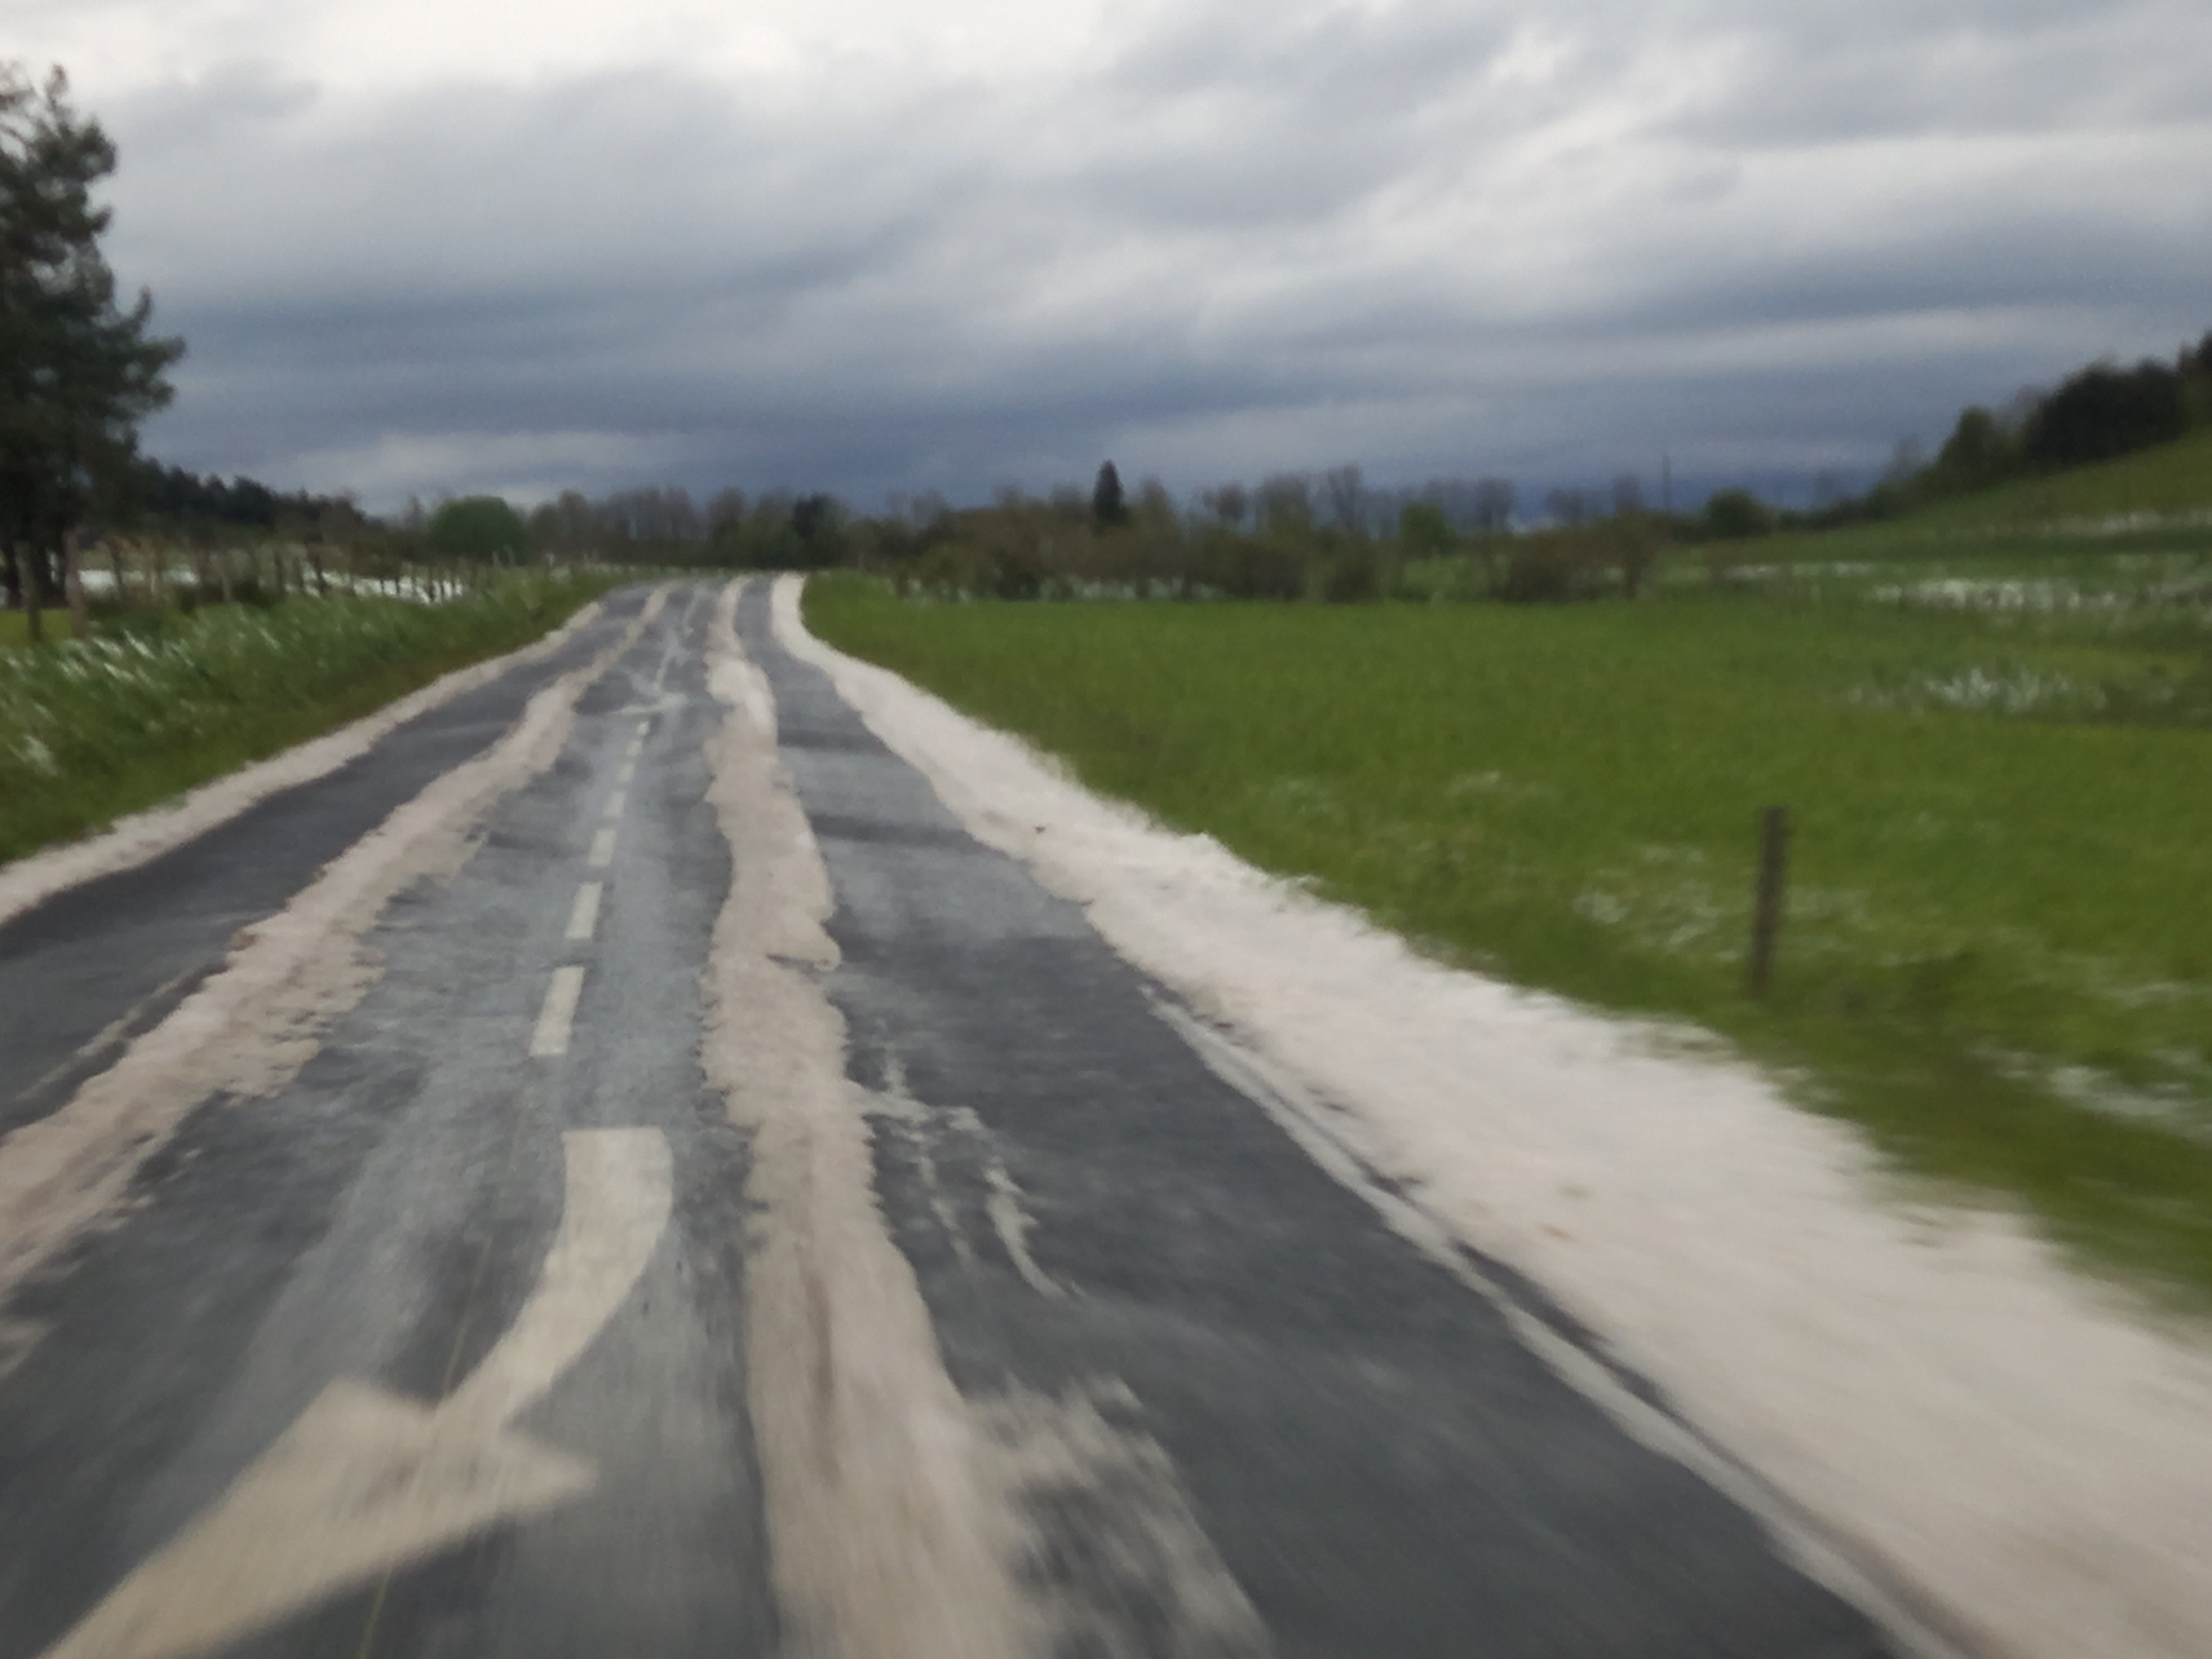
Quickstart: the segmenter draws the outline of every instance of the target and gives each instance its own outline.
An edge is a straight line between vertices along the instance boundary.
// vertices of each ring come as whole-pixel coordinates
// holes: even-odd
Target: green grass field
[[[1085,781],[1364,908],[1443,957],[1612,1008],[1695,1023],[1773,1064],[1806,1103],[1863,1123],[1902,1168],[2033,1207],[2057,1236],[2101,1262],[2202,1299],[2212,1290],[2212,641],[2202,609],[1954,605],[1868,578],[1810,587],[1680,588],[1654,601],[1560,606],[907,604],[850,578],[812,584],[806,614],[821,635],[1066,757]],[[1768,1001],[1741,992],[1758,811],[1788,805],[1797,829],[1781,968]]]
[[[2099,464],[2035,478],[2026,478],[1946,501],[1915,517],[1930,527],[1959,528],[1978,526],[2018,526],[2142,514],[2172,516],[2212,512],[2212,428],[2204,428],[2172,441]]]
[[[1681,567],[1701,563],[1711,551],[1759,564],[1940,560],[1968,564],[2039,562],[2066,555],[2091,560],[2116,553],[2202,555],[2212,550],[2212,428],[2178,441],[2095,465],[2012,483],[1930,505],[1902,519],[1825,532],[1790,533],[1693,552],[1677,561]]]
[[[138,613],[109,623],[89,641],[66,640],[0,650],[0,862],[80,835],[364,714],[453,669],[520,647],[550,630],[610,584],[599,576],[556,579],[515,576],[446,604],[428,606],[387,598],[295,599],[273,607],[208,606],[194,613]]]

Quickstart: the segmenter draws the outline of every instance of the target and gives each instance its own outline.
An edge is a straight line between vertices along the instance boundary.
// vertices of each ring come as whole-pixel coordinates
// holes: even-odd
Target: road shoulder
[[[1352,1158],[1456,1240],[1543,1286],[1631,1372],[1651,1378],[1698,1431],[1819,1522],[1871,1577],[1929,1599],[1979,1646],[2056,1659],[2090,1651],[2186,1656],[2212,1647],[2212,1359],[2191,1333],[2164,1328],[2067,1272],[2021,1223],[1901,1199],[1850,1131],[1797,1110],[1748,1066],[1664,1051],[1651,1031],[1433,963],[1352,914],[1252,871],[1208,839],[1173,834],[1081,789],[1024,745],[805,635],[789,584],[777,593],[778,639],[826,672],[878,738],[922,772],[968,833],[1020,860],[1201,1021],[1279,1070]]]

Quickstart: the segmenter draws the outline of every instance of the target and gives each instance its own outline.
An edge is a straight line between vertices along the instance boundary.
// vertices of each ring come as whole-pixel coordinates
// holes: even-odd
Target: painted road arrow
[[[565,1133],[566,1191],[562,1224],[532,1296],[502,1339],[458,1390],[430,1407],[352,1380],[334,1382],[210,1509],[137,1569],[47,1655],[46,1659],[179,1659],[208,1652],[408,1562],[437,1552],[498,1523],[537,1514],[590,1492],[597,1477],[591,1462],[540,1445],[505,1425],[545,1393],[584,1352],[635,1284],[670,1218],[672,1190],[670,1148],[659,1130],[632,1128]]]

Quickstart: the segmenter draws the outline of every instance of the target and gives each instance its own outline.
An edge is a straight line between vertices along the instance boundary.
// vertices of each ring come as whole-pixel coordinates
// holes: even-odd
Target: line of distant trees
[[[2107,360],[2085,366],[2051,389],[2026,388],[2001,406],[1967,405],[1932,460],[1914,440],[1901,443],[1883,477],[1862,496],[1838,498],[1789,521],[1814,527],[1888,517],[1928,503],[2147,449],[2212,424],[2212,331],[2180,349],[2171,362],[2148,357],[2130,367]]]
[[[1933,462],[1908,453],[1876,486],[1856,498],[1831,489],[1810,511],[1778,508],[1741,487],[1714,491],[1692,512],[1654,507],[1632,474],[1601,487],[1558,486],[1525,506],[1512,478],[1437,477],[1415,487],[1376,488],[1354,464],[1215,485],[1182,504],[1155,477],[1127,486],[1109,459],[1086,489],[1070,483],[1038,495],[1008,487],[988,505],[955,508],[933,493],[896,501],[881,514],[860,515],[830,493],[723,488],[702,499],[674,484],[623,489],[594,498],[572,489],[525,512],[493,495],[416,502],[386,520],[365,518],[349,498],[280,494],[246,478],[223,481],[142,464],[137,473],[144,523],[191,539],[246,530],[292,543],[337,543],[396,559],[457,562],[581,562],[741,569],[854,567],[884,574],[905,588],[1017,598],[1106,592],[1350,601],[1407,592],[1540,600],[1639,592],[1666,547],[1739,542],[1778,530],[1881,518],[1941,496],[2130,452],[2176,437],[2212,418],[2212,333],[2169,362],[2087,366],[2048,392],[2023,393],[2002,412],[1969,407]]]
[[[1639,588],[1674,529],[1664,515],[1648,509],[1633,480],[1620,480],[1609,500],[1585,492],[1546,502],[1553,517],[1534,528],[1516,527],[1516,486],[1506,477],[1439,478],[1411,489],[1370,489],[1358,465],[1269,475],[1254,487],[1234,482],[1201,491],[1188,510],[1155,478],[1127,489],[1111,460],[1103,464],[1088,494],[1070,483],[1041,496],[1007,488],[991,505],[957,509],[930,495],[847,526],[849,562],[890,577],[902,589],[1021,599],[1097,594],[1357,601],[1401,594],[1543,599]]]
[[[1890,518],[1935,501],[2129,454],[2178,439],[2212,423],[2212,331],[2180,349],[2172,362],[2147,358],[2129,368],[2105,360],[2075,371],[2053,389],[2025,388],[1999,409],[1977,404],[1965,408],[1932,460],[1914,440],[1902,441],[1881,479],[1856,497],[1822,480],[1809,510],[1770,505],[1745,488],[1728,488],[1711,494],[1696,514],[1669,519],[1679,538],[1707,543],[1741,540],[1785,529],[1822,529]],[[1596,509],[1595,492],[1553,491],[1547,501],[1555,522],[1580,522],[1579,506]]]
[[[193,545],[244,538],[351,544],[370,535],[374,522],[363,514],[352,495],[279,491],[248,477],[203,476],[149,459],[139,459],[127,472],[112,518],[114,528],[128,532],[157,535]]]
[[[2014,478],[2108,459],[2175,440],[2194,428],[2212,423],[2212,331],[2197,343],[2181,350],[2172,363],[2148,358],[2128,368],[2104,362],[2079,370],[2048,393],[2025,392],[2000,411],[1978,404],[1966,408],[1933,461],[1904,483],[1904,492],[1926,498],[1970,492]]]
[[[1517,489],[1508,477],[1443,478],[1399,489],[1370,488],[1358,465],[1270,475],[1254,487],[1234,482],[1200,491],[1188,511],[1154,478],[1127,489],[1111,460],[1103,465],[1088,495],[1071,483],[1038,497],[1009,488],[991,506],[956,509],[931,495],[875,518],[851,518],[830,503],[834,537],[798,550],[779,524],[790,497],[763,498],[761,531],[740,536],[744,498],[732,491],[709,503],[707,535],[737,564],[850,562],[886,573],[902,586],[1018,598],[1096,591],[1349,601],[1414,591],[1529,601],[1639,592],[1662,550],[1674,544],[1729,544],[1785,528],[1818,528],[1891,516],[1933,500],[2137,452],[2212,422],[2212,331],[2169,362],[2089,364],[2048,392],[2024,392],[2002,411],[1969,406],[1932,462],[1906,447],[1881,481],[1856,498],[1826,485],[1811,510],[1778,508],[1742,487],[1716,490],[1692,513],[1652,507],[1638,477],[1624,474],[1602,489],[1567,486],[1547,490],[1532,522],[1519,517]]]
[[[2048,393],[2024,393],[2002,413],[1972,406],[1932,463],[1909,455],[1862,497],[1832,496],[1808,512],[1775,508],[1743,488],[1715,491],[1692,513],[1653,507],[1638,477],[1622,474],[1605,487],[1553,487],[1528,513],[1508,477],[1437,477],[1416,487],[1373,488],[1356,464],[1219,484],[1182,503],[1155,477],[1127,487],[1109,459],[1085,490],[1070,483],[1040,495],[1008,487],[989,505],[955,508],[933,493],[896,501],[882,514],[859,515],[829,493],[724,488],[701,500],[674,484],[626,488],[594,498],[572,489],[526,512],[494,495],[462,496],[372,519],[349,496],[282,492],[247,477],[204,477],[133,457],[119,469],[109,512],[115,526],[196,547],[254,541],[335,554],[343,568],[373,572],[422,564],[587,563],[739,569],[854,567],[886,574],[903,588],[1021,599],[1098,592],[1350,601],[1399,594],[1542,600],[1638,592],[1667,546],[1736,542],[1775,531],[1882,517],[1934,498],[2147,447],[2212,419],[2212,334],[2168,364],[2090,365]]]
[[[530,513],[523,526],[528,548],[554,559],[592,558],[616,563],[674,563],[735,568],[803,568],[834,566],[848,559],[853,515],[833,495],[770,489],[752,496],[734,486],[716,491],[702,504],[681,487],[657,486],[619,490],[593,501],[578,491],[568,490]]]
[[[118,158],[99,124],[75,111],[60,70],[35,83],[19,65],[0,62],[0,599],[28,611],[34,638],[43,611],[67,603],[87,627],[81,550],[106,537],[118,590],[125,568],[113,544],[128,536],[187,548],[228,598],[231,550],[267,550],[279,594],[287,560],[309,568],[320,592],[326,559],[347,574],[528,562],[757,568],[860,567],[927,588],[1018,597],[1088,592],[1351,600],[1412,592],[1537,599],[1639,591],[1664,547],[1682,541],[1727,543],[1785,526],[1818,526],[1888,515],[1933,499],[2143,449],[2212,421],[2212,331],[2172,361],[2087,366],[2050,392],[2023,393],[2002,410],[1969,406],[1932,462],[1908,448],[1873,489],[1796,514],[1773,508],[1744,489],[1718,490],[1690,515],[1651,507],[1632,476],[1602,489],[1554,488],[1524,520],[1511,479],[1439,477],[1415,488],[1373,489],[1353,465],[1214,486],[1184,507],[1155,478],[1128,489],[1109,460],[1087,490],[1069,483],[1038,497],[1009,488],[990,505],[957,509],[927,495],[864,517],[829,494],[722,489],[702,501],[673,485],[622,489],[594,499],[573,489],[524,513],[496,495],[467,495],[374,519],[348,495],[287,494],[246,477],[203,477],[137,453],[138,424],[168,402],[183,342],[152,333],[150,295],[125,304],[100,246],[110,217],[90,197]]]
[[[956,508],[933,493],[896,501],[881,514],[859,515],[830,493],[721,489],[702,501],[678,485],[634,487],[595,498],[571,489],[526,512],[486,495],[409,507],[362,532],[434,561],[582,562],[734,569],[857,568],[890,575],[903,586],[1015,598],[1096,592],[1352,600],[1400,591],[1408,568],[1478,554],[1480,591],[1534,598],[1612,585],[1634,591],[1674,529],[1662,515],[1647,510],[1635,479],[1617,480],[1610,493],[1554,491],[1546,504],[1556,522],[1517,532],[1516,484],[1508,477],[1437,478],[1409,489],[1372,489],[1358,465],[1269,475],[1253,486],[1234,482],[1202,491],[1187,508],[1153,477],[1127,489],[1109,460],[1087,491],[1071,483],[1037,496],[1008,487],[989,505]],[[274,498],[300,522],[324,523],[315,498]],[[270,492],[243,479],[224,487],[234,498],[264,502]]]
[[[1860,497],[1827,488],[1811,511],[1777,508],[1741,487],[1714,491],[1693,514],[1652,508],[1637,477],[1622,475],[1604,489],[1566,486],[1548,490],[1533,524],[1517,519],[1516,485],[1506,477],[1439,478],[1413,489],[1372,489],[1357,465],[1272,475],[1253,487],[1231,483],[1202,491],[1187,513],[1155,478],[1127,490],[1112,461],[1103,465],[1088,496],[1071,484],[1039,497],[1007,489],[992,506],[956,510],[928,496],[880,518],[841,521],[838,553],[910,586],[1019,598],[1097,591],[1344,601],[1413,592],[1531,601],[1638,592],[1668,545],[1737,542],[1785,528],[1816,528],[1887,517],[1936,499],[2138,452],[2212,422],[2212,331],[2168,362],[2087,365],[2048,392],[2025,392],[2002,412],[1969,406],[1932,462],[1906,449],[1882,479]]]

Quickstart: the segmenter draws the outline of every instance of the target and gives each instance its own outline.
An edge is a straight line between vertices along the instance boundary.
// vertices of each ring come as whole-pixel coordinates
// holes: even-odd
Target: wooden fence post
[[[72,636],[80,641],[90,638],[91,632],[88,601],[84,587],[81,566],[83,550],[80,533],[73,529],[65,533],[63,540],[62,574],[65,600],[71,616]]]
[[[1784,899],[1790,833],[1788,809],[1780,805],[1764,809],[1760,853],[1747,979],[1747,994],[1754,998],[1763,998],[1769,988]]]

